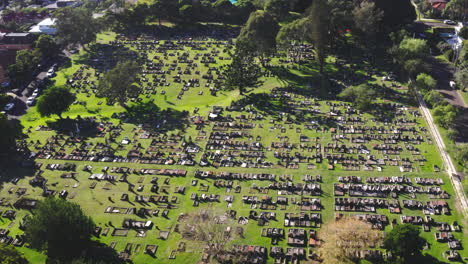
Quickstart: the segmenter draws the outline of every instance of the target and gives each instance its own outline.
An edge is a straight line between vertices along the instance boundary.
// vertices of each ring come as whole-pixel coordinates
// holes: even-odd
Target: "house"
[[[29,31],[31,33],[42,34],[55,35],[56,33],[56,28],[54,27],[57,19],[47,18],[43,20],[36,25],[32,27],[31,28]]]
[[[442,11],[444,10],[446,6],[449,1],[447,0],[428,0],[432,7],[432,8]]]
[[[70,7],[77,7],[81,5],[81,2],[76,0],[57,0],[55,3],[48,5],[44,8],[46,8],[50,10],[54,10],[59,8]]]
[[[3,34],[0,34],[0,83],[6,82],[6,73],[8,66],[15,63],[16,59],[16,54],[18,50],[31,49],[36,38],[33,34],[27,33],[7,33]]]

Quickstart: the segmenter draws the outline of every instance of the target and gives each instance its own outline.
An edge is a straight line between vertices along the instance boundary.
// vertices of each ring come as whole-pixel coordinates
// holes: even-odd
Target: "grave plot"
[[[180,228],[182,216],[202,210],[211,210],[231,220],[225,234],[233,237],[232,248],[219,258],[241,257],[242,263],[263,263],[311,260],[320,241],[320,228],[328,222],[345,217],[352,217],[370,223],[373,228],[387,232],[396,224],[409,223],[421,226],[423,235],[431,246],[426,251],[440,260],[466,255],[462,230],[463,224],[454,204],[453,191],[426,126],[417,108],[403,102],[409,95],[409,91],[395,83],[393,99],[378,99],[372,112],[362,112],[345,102],[320,98],[315,91],[304,92],[299,85],[286,85],[276,78],[273,70],[264,69],[265,85],[243,96],[231,91],[221,90],[222,66],[230,61],[227,50],[232,44],[229,39],[194,38],[164,39],[147,36],[134,37],[119,35],[111,42],[98,44],[88,64],[79,64],[75,60],[71,69],[66,69],[67,79],[60,72],[56,82],[68,85],[79,96],[62,124],[23,120],[25,127],[33,126],[24,146],[33,152],[36,171],[33,175],[6,183],[0,193],[0,212],[5,221],[0,223],[0,242],[12,243],[16,235],[21,235],[21,222],[42,196],[56,196],[78,203],[98,224],[97,237],[116,251],[122,259],[130,259],[135,263],[193,263],[214,258],[203,248],[194,247],[194,242],[184,238]],[[123,58],[135,60],[143,66],[138,81],[144,92],[130,100],[128,112],[116,105],[107,105],[105,99],[96,96],[96,88],[104,72]],[[303,44],[301,58],[279,55],[265,62],[268,67],[280,66],[292,71],[314,58],[310,47]],[[373,249],[360,252],[362,258],[382,258],[382,253]]]

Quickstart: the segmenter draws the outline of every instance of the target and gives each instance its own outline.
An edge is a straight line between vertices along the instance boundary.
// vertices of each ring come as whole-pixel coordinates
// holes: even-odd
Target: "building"
[[[430,3],[432,7],[432,8],[436,9],[440,11],[443,11],[445,8],[448,2],[448,0],[428,0]]]
[[[31,28],[29,31],[31,33],[40,34],[44,34],[55,35],[56,33],[56,28],[54,27],[57,19],[47,18],[43,20],[36,25],[32,27]]]
[[[14,64],[16,60],[16,55],[17,51],[27,49],[32,49],[36,36],[30,33],[8,33],[4,34],[0,34],[0,83],[6,82],[6,71],[9,65]]]

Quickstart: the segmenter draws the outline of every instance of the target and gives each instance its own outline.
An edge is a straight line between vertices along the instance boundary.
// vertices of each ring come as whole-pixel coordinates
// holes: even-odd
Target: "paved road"
[[[437,59],[432,57],[430,60],[432,70],[431,73],[433,77],[437,80],[438,91],[443,94],[445,98],[449,101],[449,103],[459,107],[463,109],[467,107],[462,97],[457,90],[450,87],[449,82],[454,79],[453,75],[456,69],[451,65],[445,62],[443,62]]]
[[[429,126],[430,131],[433,137],[443,161],[444,167],[449,176],[456,195],[456,199],[460,205],[462,213],[466,217],[468,217],[468,201],[466,196],[464,192],[463,186],[461,180],[451,159],[448,153],[447,153],[445,144],[434,122],[431,114],[426,104],[422,98],[421,94],[418,91],[418,100],[420,109],[425,119]]]
[[[22,115],[26,113],[28,107],[26,104],[27,99],[35,88],[39,82],[46,78],[46,72],[40,72],[32,82],[23,90],[22,94],[16,97],[14,101],[15,102],[15,106],[13,110],[8,114],[8,118],[11,119],[19,119]]]

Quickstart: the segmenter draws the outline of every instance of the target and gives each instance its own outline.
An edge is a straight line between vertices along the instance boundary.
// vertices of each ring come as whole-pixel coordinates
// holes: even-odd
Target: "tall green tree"
[[[404,38],[400,43],[394,55],[399,63],[402,67],[402,69],[406,71],[406,75],[413,78],[422,72],[426,72],[430,70],[430,67],[426,60],[429,55],[429,47],[426,40],[408,38]]]
[[[60,118],[62,118],[62,113],[68,110],[71,104],[75,101],[76,97],[68,88],[58,86],[54,86],[47,89],[44,94],[39,97],[37,104],[37,109],[40,115],[48,117],[55,114]]]
[[[3,244],[0,244],[0,263],[3,264],[28,264],[29,262],[16,248],[10,245],[5,244],[1,243]]]
[[[352,12],[355,26],[356,28],[355,32],[362,47],[368,52],[369,56],[373,58],[372,54],[376,54],[377,40],[377,34],[380,28],[380,23],[383,18],[383,11],[377,8],[374,2],[369,1],[365,0],[355,7]]]
[[[436,88],[437,82],[433,77],[425,73],[420,73],[416,78],[415,84],[416,88],[421,89],[419,90],[427,91],[432,90]]]
[[[275,52],[276,48],[276,37],[279,30],[279,25],[275,18],[266,12],[264,11],[256,11],[251,14],[246,24],[239,34],[238,40],[243,43],[250,42],[252,47],[253,47],[260,57],[263,57],[271,54]]]
[[[343,90],[338,96],[338,97],[348,101],[351,101],[357,109],[364,110],[368,110],[372,108],[372,104],[375,100],[376,94],[375,90],[370,87],[366,84],[362,84],[357,86],[350,86]]]
[[[58,41],[66,45],[72,44],[73,45],[81,45],[85,47],[85,45],[94,42],[97,34],[100,30],[100,26],[94,18],[91,10],[83,8],[77,8],[68,7],[59,9],[55,15],[57,19],[56,25]]]
[[[55,57],[57,56],[59,51],[59,47],[52,36],[44,34],[41,34],[35,43],[35,47],[41,52],[42,56],[48,58]]]
[[[457,71],[454,76],[455,76],[455,80],[457,85],[464,91],[468,88],[468,68],[462,68]]]
[[[425,241],[420,235],[420,227],[410,224],[402,224],[395,227],[385,236],[384,241],[384,248],[389,251],[395,256],[399,257],[404,261],[408,261],[412,257],[420,255],[424,245]]]
[[[233,90],[238,89],[241,95],[245,93],[247,88],[255,88],[259,86],[263,83],[260,79],[262,75],[261,71],[261,67],[255,62],[255,58],[253,55],[254,49],[248,42],[242,41],[237,41],[236,48],[234,54],[231,54],[232,59],[231,63],[225,66],[223,73],[224,78],[223,83],[224,87],[229,90]]]
[[[15,64],[10,65],[7,69],[7,73],[9,77],[12,81],[12,83],[19,85],[23,84],[30,80],[35,69],[40,60],[42,55],[38,48],[33,50],[21,50],[17,51],[16,56],[16,60]]]
[[[460,20],[464,21],[465,22],[468,16],[468,1],[464,0],[452,0],[447,3],[445,10],[444,8],[444,10],[443,14],[453,19]]]
[[[121,106],[126,107],[126,103],[130,97],[137,97],[141,91],[141,87],[136,83],[140,70],[140,66],[134,61],[123,61],[125,62],[120,62],[111,70],[105,73],[97,88],[99,96],[106,97],[109,104],[113,104],[117,101]]]
[[[264,8],[266,12],[270,14],[274,17],[279,21],[283,20],[288,14],[290,5],[288,0],[267,0],[265,4]]]
[[[32,216],[27,222],[25,232],[26,238],[32,247],[37,249],[46,250],[47,254],[50,258],[65,259],[72,259],[80,255],[89,245],[92,235],[94,231],[95,225],[91,218],[86,215],[78,204],[72,203],[62,199],[49,197],[39,203]]]
[[[311,38],[316,52],[316,56],[319,63],[320,68],[320,72],[322,75],[324,67],[330,41],[329,28],[330,23],[330,19],[329,15],[330,9],[327,2],[324,0],[314,0],[312,5],[309,11],[309,15],[311,22]]]

